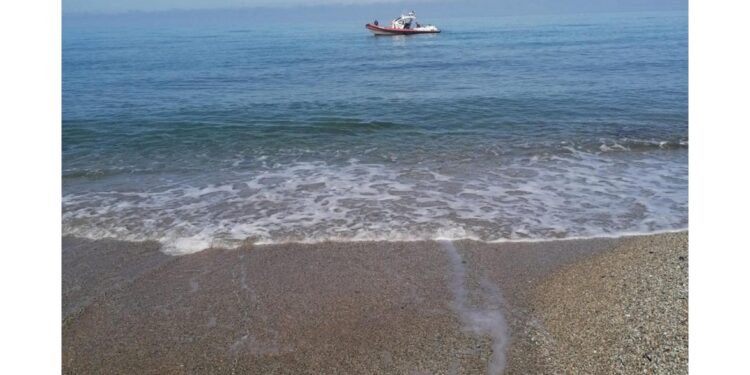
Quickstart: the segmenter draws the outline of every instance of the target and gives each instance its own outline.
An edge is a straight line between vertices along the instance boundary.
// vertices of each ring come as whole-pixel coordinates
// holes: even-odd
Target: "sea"
[[[688,12],[639,13],[421,19],[442,28],[441,34],[375,37],[363,27],[372,17],[349,20],[301,20],[292,26],[272,23],[211,20],[200,22],[62,22],[62,231],[65,236],[132,241],[156,240],[168,254],[190,253],[210,247],[293,242],[454,240],[525,241],[605,236],[678,230],[688,226]]]

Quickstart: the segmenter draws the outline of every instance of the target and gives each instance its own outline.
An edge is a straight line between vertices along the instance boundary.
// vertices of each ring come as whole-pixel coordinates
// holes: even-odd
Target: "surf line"
[[[499,375],[504,371],[506,363],[506,349],[509,342],[508,326],[501,309],[504,303],[502,296],[498,288],[484,278],[481,283],[486,308],[471,307],[468,300],[468,293],[465,280],[466,276],[466,271],[462,257],[453,243],[447,240],[438,241],[449,259],[453,270],[453,277],[450,285],[454,295],[453,307],[465,328],[477,335],[490,337],[492,341],[492,354],[488,366],[488,373],[492,375]]]

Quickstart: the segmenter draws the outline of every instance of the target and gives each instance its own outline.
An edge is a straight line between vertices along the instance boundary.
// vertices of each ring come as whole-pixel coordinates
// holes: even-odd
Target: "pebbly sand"
[[[216,373],[353,374],[619,373],[687,373],[687,232],[621,238],[492,244],[469,241],[447,242],[365,242],[248,246],[237,249],[211,249],[177,258],[160,253],[158,244],[63,238],[63,285],[62,292],[63,374],[99,373],[190,374]]]

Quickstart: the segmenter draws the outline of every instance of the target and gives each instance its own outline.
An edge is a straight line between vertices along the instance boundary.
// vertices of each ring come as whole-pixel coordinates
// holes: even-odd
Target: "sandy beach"
[[[64,236],[62,297],[63,373],[280,373],[398,374],[573,373],[687,373],[688,232],[628,237],[517,243],[447,242],[354,242],[247,246],[236,249],[212,249],[177,257],[162,254],[155,242],[132,243],[106,240],[93,241]]]

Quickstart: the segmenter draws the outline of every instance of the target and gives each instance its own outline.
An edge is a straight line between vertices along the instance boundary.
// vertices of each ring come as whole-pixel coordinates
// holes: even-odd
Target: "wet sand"
[[[624,238],[493,244],[474,242],[365,242],[248,246],[237,249],[211,249],[177,258],[160,253],[156,242],[134,243],[63,238],[63,373],[271,373],[286,374],[341,373],[448,374],[617,372],[618,356],[631,366],[649,360],[638,353],[666,341],[675,355],[652,353],[650,362],[659,362],[658,367],[631,367],[641,372],[646,368],[662,373],[686,373],[687,347],[687,261],[687,232]],[[609,346],[604,355],[591,356],[587,350]],[[659,326],[674,333],[662,341]],[[623,319],[621,313],[626,310],[637,321]],[[592,320],[592,328],[580,328]],[[597,302],[608,308],[595,309]]]

